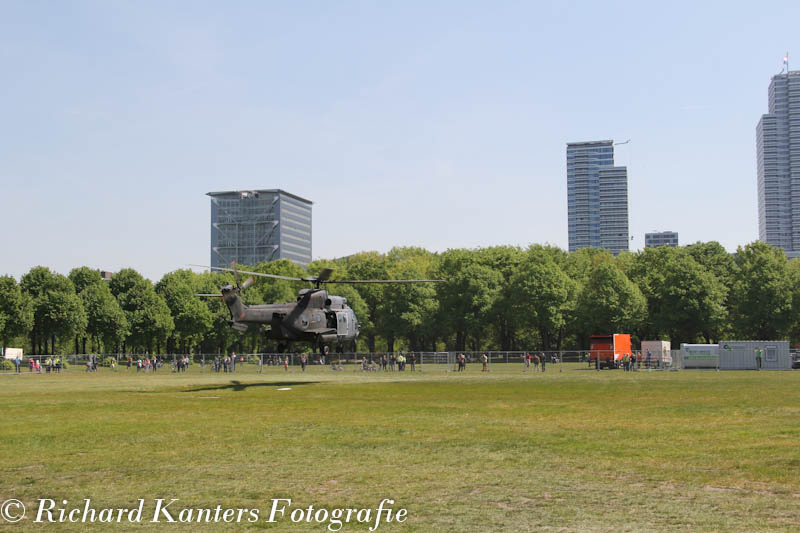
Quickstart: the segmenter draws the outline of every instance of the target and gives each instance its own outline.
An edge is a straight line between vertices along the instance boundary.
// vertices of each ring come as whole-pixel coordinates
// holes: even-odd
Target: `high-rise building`
[[[800,71],[791,71],[771,77],[768,94],[768,114],[762,115],[757,126],[757,152],[759,239],[784,250],[791,256],[800,255]]]
[[[645,233],[645,248],[653,248],[663,246],[677,247],[679,244],[677,232],[667,231],[660,232]]]
[[[285,258],[304,266],[312,260],[312,202],[279,189],[261,190],[210,192],[206,194],[211,197],[211,267],[229,267],[232,261],[245,265],[251,265]]]
[[[588,247],[604,248],[616,255],[621,251],[629,249],[627,176],[627,167],[614,167],[614,144],[612,140],[567,143],[568,228],[569,252]]]

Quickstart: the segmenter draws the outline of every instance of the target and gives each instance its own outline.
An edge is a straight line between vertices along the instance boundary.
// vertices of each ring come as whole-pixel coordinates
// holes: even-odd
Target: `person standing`
[[[413,352],[409,354],[410,364],[410,371],[413,372],[415,371],[416,354]]]
[[[762,366],[762,350],[760,347],[755,349],[755,354],[756,368],[757,370],[761,370]]]
[[[488,372],[488,358],[487,356],[484,352],[481,357],[482,367],[482,372]]]
[[[306,353],[302,353],[300,357],[300,360],[302,372],[305,372],[307,363],[307,355]]]
[[[525,352],[527,353],[523,356],[524,362],[524,372],[530,371],[531,362],[532,358],[531,354],[529,352]]]
[[[541,371],[544,372],[546,371],[546,361],[547,357],[545,353],[542,353],[541,356]]]
[[[285,372],[288,372],[289,360],[288,354],[285,358],[284,362],[284,366]]]
[[[534,354],[533,358],[534,372],[538,372],[539,368],[539,366],[540,358],[538,354]]]

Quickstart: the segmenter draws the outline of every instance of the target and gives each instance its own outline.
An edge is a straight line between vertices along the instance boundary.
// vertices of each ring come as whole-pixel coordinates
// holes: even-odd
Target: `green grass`
[[[201,372],[142,374],[120,370],[87,374],[76,369],[57,375],[0,375],[0,501],[13,497],[27,504],[29,517],[16,525],[0,522],[9,532],[49,528],[72,531],[166,530],[170,531],[225,530],[325,531],[325,525],[264,522],[273,498],[292,498],[294,507],[375,507],[382,498],[392,498],[410,514],[403,525],[381,525],[379,531],[794,531],[800,526],[800,372],[595,372],[576,366],[549,365],[547,374],[521,373],[522,364],[495,365],[487,375],[474,363],[465,374],[443,372],[443,367],[426,367],[424,373],[364,373],[311,367],[307,373],[270,367],[261,375],[246,365],[235,374]],[[132,507],[140,497],[146,499],[143,523],[137,525],[71,524],[43,526],[31,523],[38,498],[68,499],[71,507],[82,507],[83,498],[92,498],[93,507]],[[257,524],[147,524],[155,498],[180,498],[173,507],[244,507],[261,509]],[[341,531],[364,531],[366,525],[348,524]]]

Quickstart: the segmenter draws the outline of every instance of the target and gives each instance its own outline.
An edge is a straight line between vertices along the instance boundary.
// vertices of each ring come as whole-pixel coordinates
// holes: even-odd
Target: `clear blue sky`
[[[617,164],[628,166],[632,248],[642,248],[646,230],[678,230],[682,243],[717,240],[730,250],[757,238],[755,126],[767,107],[767,88],[787,49],[800,68],[800,2],[477,2],[457,1],[273,2],[0,1],[0,181],[3,203],[0,236],[0,272],[20,276],[39,263],[63,273],[82,265],[114,271],[131,266],[155,281],[168,271],[209,260],[209,191],[248,188],[281,188],[314,201],[313,257],[332,258],[364,250],[386,251],[396,245],[416,245],[438,252],[449,248],[546,243],[567,247],[566,142],[603,139],[632,140],[617,151]]]

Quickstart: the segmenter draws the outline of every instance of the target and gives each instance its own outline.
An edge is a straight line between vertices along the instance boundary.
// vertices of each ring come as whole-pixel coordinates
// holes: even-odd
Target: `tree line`
[[[316,275],[324,268],[334,268],[333,279],[444,279],[444,283],[332,285],[329,292],[346,297],[361,324],[360,351],[525,350],[586,349],[590,335],[600,333],[630,333],[636,341],[665,339],[677,346],[683,342],[715,342],[723,338],[796,341],[800,336],[800,260],[788,260],[782,251],[761,242],[750,243],[731,255],[716,241],[679,247],[649,248],[636,253],[623,252],[616,258],[606,251],[592,248],[569,253],[552,246],[533,245],[527,248],[501,246],[476,249],[452,249],[439,254],[415,247],[398,247],[385,254],[363,252],[342,259],[313,261],[305,269],[284,259],[241,269],[294,277]],[[154,284],[132,269],[123,269],[104,281],[98,271],[85,266],[74,269],[66,276],[37,265],[18,280],[8,275],[0,277],[0,341],[3,346],[24,346],[27,353],[188,353],[269,352],[278,347],[254,330],[241,334],[228,327],[229,313],[220,298],[199,299],[195,293],[215,293],[234,278],[230,272],[197,273],[183,269],[170,272]],[[247,305],[294,301],[302,283],[261,278],[242,295]]]

